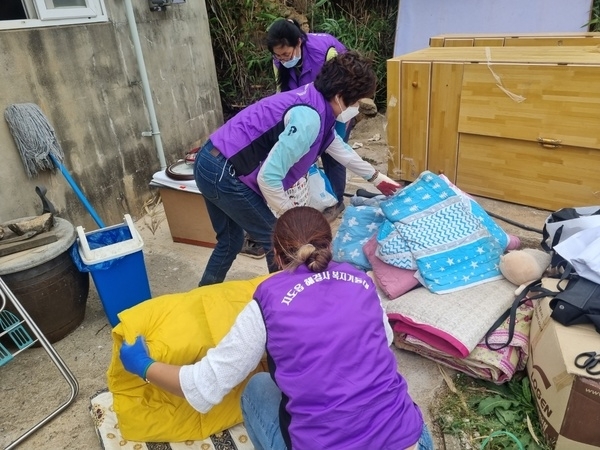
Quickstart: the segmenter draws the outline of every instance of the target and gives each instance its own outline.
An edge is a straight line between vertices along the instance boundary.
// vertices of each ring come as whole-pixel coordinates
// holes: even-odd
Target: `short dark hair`
[[[362,98],[372,98],[375,94],[377,79],[376,75],[373,69],[371,60],[361,55],[355,51],[350,51],[340,54],[326,62],[317,76],[313,86],[329,101],[339,94],[346,105],[352,105]]]

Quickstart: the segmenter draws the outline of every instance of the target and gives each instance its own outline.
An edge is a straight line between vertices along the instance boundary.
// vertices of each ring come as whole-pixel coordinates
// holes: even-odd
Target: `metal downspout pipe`
[[[163,147],[151,92],[145,64],[142,51],[138,32],[133,9],[131,0],[124,0],[127,19],[134,47],[144,94],[150,118],[152,131],[148,132],[142,132],[142,136],[151,136],[153,137],[160,165],[161,171],[167,167]]]

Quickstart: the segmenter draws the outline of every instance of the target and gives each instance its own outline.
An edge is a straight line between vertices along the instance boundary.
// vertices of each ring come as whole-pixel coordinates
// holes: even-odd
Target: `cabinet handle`
[[[537,137],[538,144],[539,142],[541,146],[545,148],[556,148],[561,147],[561,143],[562,141],[558,139],[538,138]]]

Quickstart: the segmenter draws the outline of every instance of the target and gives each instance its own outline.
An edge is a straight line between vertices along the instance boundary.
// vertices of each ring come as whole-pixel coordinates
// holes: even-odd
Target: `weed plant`
[[[224,114],[229,116],[251,103],[275,92],[275,84],[272,66],[272,59],[264,44],[267,28],[281,13],[279,5],[275,1],[255,0],[206,0],[209,23],[219,87]]]
[[[315,3],[309,12],[310,28],[315,32],[322,32],[331,34],[340,40],[347,48],[356,50],[371,59],[378,79],[378,85],[375,97],[375,102],[379,109],[385,108],[387,92],[387,76],[386,61],[393,56],[393,50],[395,37],[396,21],[398,10],[398,1],[381,0],[377,2],[365,0],[358,0],[351,2],[340,0],[320,0]]]
[[[441,397],[434,413],[437,423],[444,434],[456,436],[461,442],[461,448],[493,450],[520,448],[515,440],[508,435],[494,432],[508,432],[514,436],[526,450],[550,450],[554,447],[546,441],[540,428],[536,409],[530,388],[529,380],[526,376],[514,377],[510,382],[500,385],[472,378],[459,373],[454,379],[446,378],[449,389],[447,393]],[[481,446],[488,439],[484,447]]]
[[[590,21],[587,25],[589,31],[596,32],[600,31],[600,0],[594,0],[592,6],[590,18],[591,17]]]

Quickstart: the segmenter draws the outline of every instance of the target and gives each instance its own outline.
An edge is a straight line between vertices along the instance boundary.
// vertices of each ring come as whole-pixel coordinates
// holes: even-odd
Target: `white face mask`
[[[294,57],[290,60],[285,62],[281,62],[284,67],[289,69],[295,67],[299,61],[300,59],[300,57]]]
[[[296,66],[300,60],[301,58],[301,52],[300,55],[297,56],[293,55],[292,59],[289,60],[281,63],[285,68],[292,68]]]
[[[341,113],[337,116],[336,121],[343,123],[347,123],[348,122],[353,118],[358,115],[359,111],[359,107],[357,106],[350,106],[345,109],[342,109]],[[336,96],[336,100],[341,109],[343,107],[342,106],[338,98]]]

